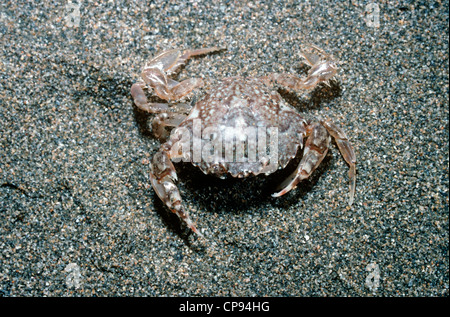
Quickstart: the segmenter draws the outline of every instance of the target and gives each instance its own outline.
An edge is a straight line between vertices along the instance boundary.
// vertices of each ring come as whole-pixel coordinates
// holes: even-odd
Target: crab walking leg
[[[131,88],[131,94],[135,103],[137,107],[144,111],[151,113],[159,113],[167,111],[169,110],[168,104],[164,103],[149,103],[145,94],[143,87],[145,85],[142,81],[137,83],[133,84]]]
[[[203,80],[196,78],[192,78],[179,82],[168,77],[174,74],[186,63],[188,59],[194,56],[202,55],[221,50],[221,48],[212,47],[214,48],[207,48],[183,51],[176,49],[166,51],[160,54],[151,60],[143,70],[141,75],[146,84],[153,88],[159,97],[165,100],[176,100],[180,99],[189,93],[194,89],[203,85]]]
[[[329,85],[329,80],[332,79],[337,72],[337,69],[333,61],[320,61],[311,68],[306,78],[301,78],[295,75],[290,74],[286,73],[274,73],[268,76],[270,79],[280,85],[290,88],[294,90],[306,90],[315,88],[318,84],[323,83]]]
[[[321,120],[321,123],[327,130],[335,140],[342,155],[344,159],[349,165],[350,168],[349,173],[349,177],[351,180],[350,186],[350,190],[349,205],[352,205],[354,199],[356,182],[356,157],[353,148],[346,135],[344,131],[335,125],[329,118],[325,120]]]
[[[152,68],[148,69],[145,69],[142,74],[143,79],[149,86],[153,88],[157,96],[165,100],[176,100],[180,99],[189,93],[195,88],[203,86],[204,83],[202,79],[198,78],[190,78],[180,82],[174,80],[169,78],[163,71],[157,68]]]
[[[301,78],[295,75],[284,73],[274,73],[268,76],[268,79],[273,81],[278,84],[295,90],[301,90],[312,89],[321,83],[329,84],[329,80],[333,78],[337,73],[337,67],[333,57],[332,57],[316,46],[312,46],[312,48],[320,52],[326,58],[322,59],[316,53],[301,53],[302,57],[304,57],[306,61],[305,63],[311,67],[306,78]]]
[[[152,130],[156,138],[160,140],[164,140],[169,136],[170,132],[166,127],[176,127],[185,119],[187,115],[179,113],[162,113],[155,116],[152,123]]]
[[[168,50],[161,53],[149,61],[147,65],[144,69],[153,68],[157,68],[159,69],[168,75],[171,75],[175,73],[179,70],[181,66],[185,64],[189,58],[196,56],[203,55],[222,50],[225,48],[212,47],[210,48],[205,48],[189,50],[184,50],[184,51],[177,49]]]
[[[141,83],[136,83],[132,85],[131,92],[137,107],[144,111],[157,114],[153,120],[152,128],[155,135],[160,140],[168,137],[169,131],[167,131],[166,127],[174,127],[179,125],[186,117],[190,109],[189,105],[183,104],[179,104],[169,108],[169,104],[165,103],[148,103]]]
[[[276,193],[272,194],[273,197],[280,197],[296,187],[299,182],[309,177],[318,166],[326,155],[327,153],[330,140],[330,137],[326,129],[320,124],[316,123],[307,127],[307,134],[309,136],[306,142],[302,158],[296,170],[278,187],[283,189]]]
[[[152,160],[151,166],[150,179],[153,188],[158,196],[172,212],[176,214],[180,219],[184,221],[191,230],[200,236],[202,236],[192,221],[188,213],[183,207],[181,197],[179,190],[175,184],[177,180],[177,175],[174,167],[170,159],[169,154],[171,144],[168,142],[161,146],[160,150],[156,153]]]

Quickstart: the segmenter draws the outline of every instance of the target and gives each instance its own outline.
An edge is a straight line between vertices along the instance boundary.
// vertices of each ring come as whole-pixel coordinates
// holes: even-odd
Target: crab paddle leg
[[[170,159],[169,152],[170,154],[170,143],[168,142],[161,146],[160,150],[155,154],[152,160],[151,166],[150,179],[152,186],[159,197],[171,211],[177,215],[191,230],[200,236],[203,236],[197,229],[190,217],[188,213],[183,207],[180,193],[175,183],[177,180],[177,175],[174,167]]]

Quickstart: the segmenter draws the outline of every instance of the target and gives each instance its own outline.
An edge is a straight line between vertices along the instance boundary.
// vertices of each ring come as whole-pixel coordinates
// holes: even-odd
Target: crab
[[[296,170],[282,182],[273,197],[279,197],[296,188],[301,181],[307,179],[318,166],[326,155],[333,137],[342,156],[349,166],[350,189],[349,206],[353,204],[356,178],[356,159],[353,148],[344,131],[329,118],[308,122],[290,105],[281,96],[276,89],[280,87],[299,92],[313,89],[322,83],[327,84],[338,73],[335,59],[317,46],[311,45],[301,53],[305,63],[310,67],[306,77],[285,73],[274,73],[257,78],[237,77],[225,78],[205,95],[191,106],[182,102],[194,89],[202,87],[205,83],[199,78],[190,78],[179,82],[173,78],[190,58],[225,50],[217,47],[184,50],[176,49],[164,51],[150,60],[142,70],[141,79],[132,85],[131,92],[135,104],[139,109],[155,115],[152,125],[152,129],[156,137],[165,141],[153,157],[150,164],[150,182],[155,192],[169,210],[174,213],[195,233],[203,237],[183,205],[180,192],[176,184],[178,179],[173,162],[189,162],[201,169],[206,174],[213,174],[221,178],[228,176],[241,178],[253,175],[264,174],[268,175],[284,167],[296,156],[299,148],[304,151]],[[153,91],[158,97],[166,102],[149,102],[145,90]]]

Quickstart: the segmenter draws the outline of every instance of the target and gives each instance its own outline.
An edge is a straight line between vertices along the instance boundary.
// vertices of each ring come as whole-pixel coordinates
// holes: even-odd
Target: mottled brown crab
[[[172,161],[181,161],[190,162],[201,169],[205,174],[213,174],[222,178],[227,175],[234,177],[246,177],[250,175],[269,174],[286,166],[297,154],[298,148],[303,149],[303,155],[297,168],[280,186],[274,197],[281,196],[295,188],[299,182],[309,177],[325,156],[328,150],[331,137],[333,137],[343,157],[350,167],[349,176],[351,180],[349,204],[353,203],[356,177],[356,158],[352,147],[344,132],[328,119],[313,123],[307,123],[298,112],[283,99],[276,90],[277,86],[287,87],[297,92],[314,88],[321,83],[328,84],[337,72],[336,63],[332,57],[316,46],[311,46],[301,54],[310,69],[305,79],[293,74],[275,73],[259,78],[232,77],[224,79],[220,84],[213,88],[190,109],[189,105],[179,102],[194,89],[203,85],[202,79],[192,78],[179,82],[170,77],[178,72],[189,58],[222,50],[216,47],[184,51],[176,49],[166,51],[151,59],[144,68],[141,75],[143,79],[132,85],[131,90],[134,102],[139,109],[156,114],[152,125],[154,133],[159,139],[166,139],[151,161],[150,181],[156,193],[169,209],[181,218],[192,231],[202,236],[183,206],[180,192],[176,185],[177,174]],[[169,103],[149,103],[143,89],[153,90],[159,98]],[[174,127],[169,135],[166,127]]]

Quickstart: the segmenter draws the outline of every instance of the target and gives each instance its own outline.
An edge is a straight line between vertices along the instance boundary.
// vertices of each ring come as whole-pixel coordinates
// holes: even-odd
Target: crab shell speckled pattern
[[[266,140],[270,141],[269,128],[276,128],[278,133],[278,161],[275,166],[283,169],[291,159],[295,157],[299,146],[303,146],[303,137],[306,132],[304,119],[289,105],[281,97],[277,91],[254,78],[233,77],[224,79],[220,84],[211,89],[211,92],[198,101],[186,119],[172,133],[172,142],[177,143],[178,132],[180,129],[187,128],[192,136],[197,137],[193,132],[193,122],[197,119],[201,120],[202,133],[208,127],[215,127],[224,138],[224,143],[234,143],[232,139],[227,141],[225,129],[233,128],[231,136],[245,135],[245,128],[252,127],[266,131]],[[213,174],[222,178],[228,173],[233,177],[245,177],[252,174],[257,175],[261,173],[269,174],[275,170],[266,170],[267,163],[263,157],[254,162],[246,162],[226,161],[223,155],[208,162],[203,161],[197,162],[191,161],[194,165],[199,167],[205,174]],[[257,144],[253,143],[245,146],[256,148]],[[257,138],[248,141],[258,142]]]

